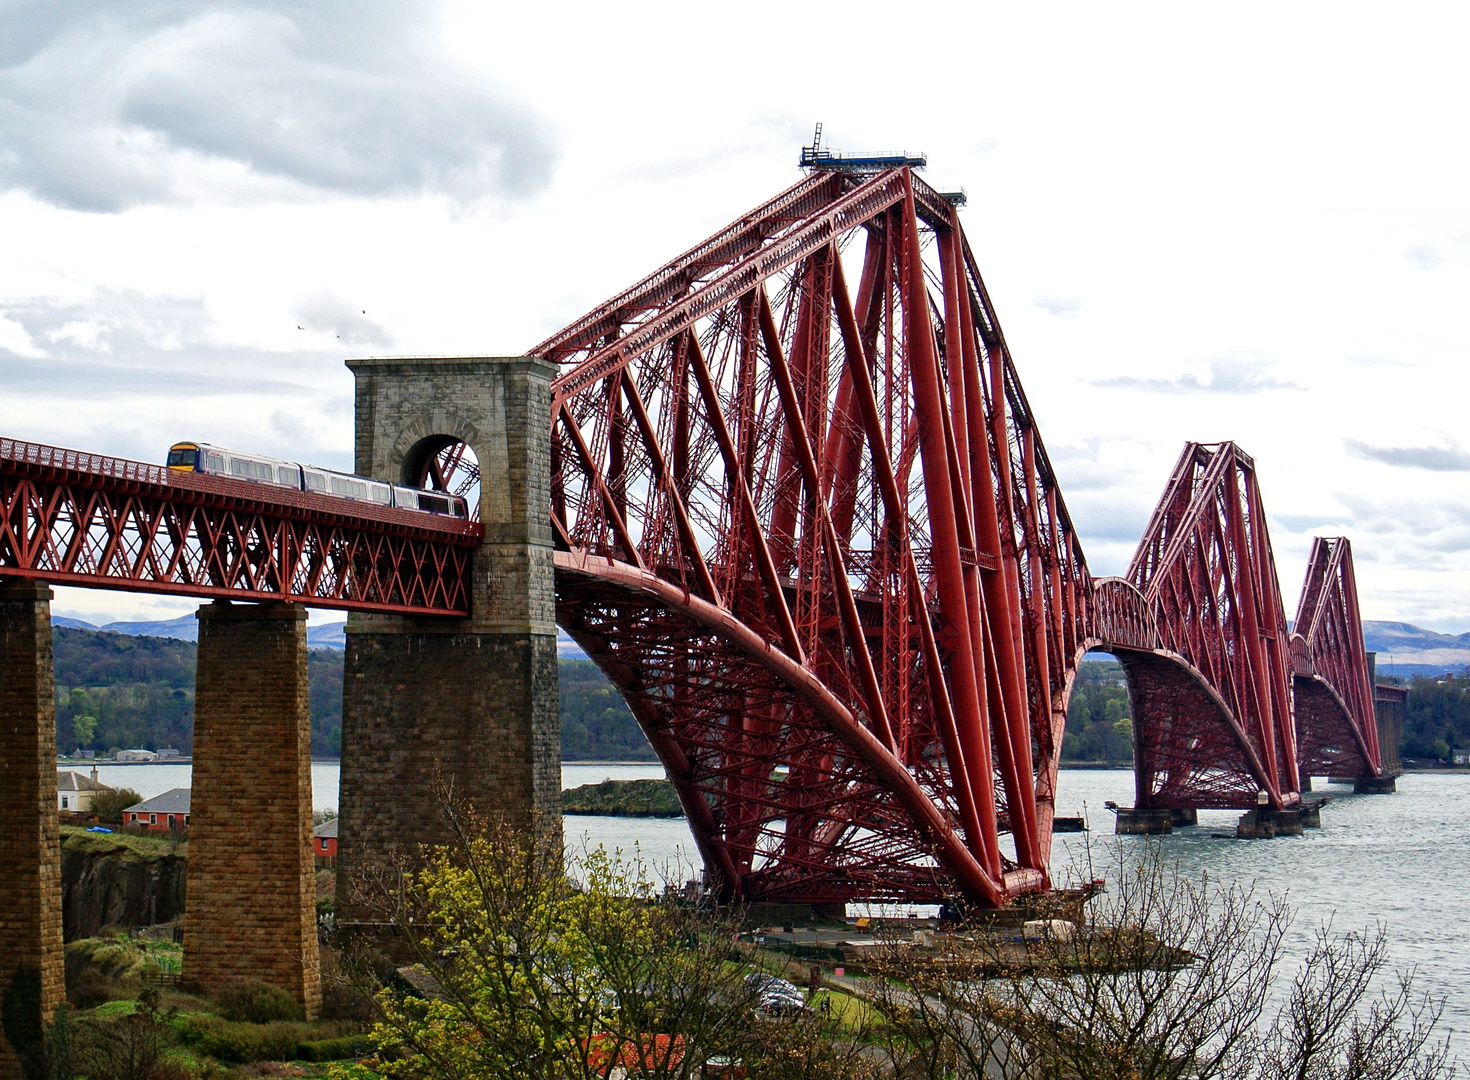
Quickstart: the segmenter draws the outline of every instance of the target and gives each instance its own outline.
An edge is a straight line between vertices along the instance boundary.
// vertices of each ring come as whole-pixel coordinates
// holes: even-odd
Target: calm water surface
[[[1388,930],[1394,964],[1418,967],[1420,985],[1448,998],[1443,1022],[1463,1059],[1470,1056],[1470,775],[1408,775],[1400,778],[1396,795],[1353,796],[1350,788],[1317,787],[1334,797],[1322,814],[1323,827],[1302,836],[1250,842],[1214,838],[1211,833],[1233,833],[1237,812],[1200,812],[1200,825],[1156,840],[1185,874],[1256,884],[1258,889],[1286,894],[1299,913],[1292,931],[1292,953],[1301,954],[1316,926],[1330,919],[1339,930],[1382,923]],[[1057,880],[1087,876],[1088,855],[1099,876],[1107,876],[1119,856],[1144,849],[1145,838],[1115,836],[1106,800],[1132,805],[1133,777],[1127,770],[1063,770],[1058,790],[1058,814],[1087,816],[1093,832],[1057,836],[1052,869]],[[569,845],[602,845],[641,857],[656,877],[668,869],[677,881],[696,875],[700,860],[684,820],[568,816],[564,824]],[[131,787],[146,798],[189,783],[189,765],[102,766],[98,770],[102,782]],[[658,764],[563,764],[563,788],[612,779],[660,778],[664,773]],[[313,763],[314,804],[318,810],[336,809],[340,766],[334,763]]]

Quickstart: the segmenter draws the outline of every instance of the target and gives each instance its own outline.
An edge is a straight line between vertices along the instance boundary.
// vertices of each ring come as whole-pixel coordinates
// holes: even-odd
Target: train
[[[256,454],[243,453],[206,443],[187,441],[170,446],[166,464],[170,470],[196,472],[417,512],[468,519],[468,504],[463,497],[440,491],[431,491],[395,485],[355,475]]]

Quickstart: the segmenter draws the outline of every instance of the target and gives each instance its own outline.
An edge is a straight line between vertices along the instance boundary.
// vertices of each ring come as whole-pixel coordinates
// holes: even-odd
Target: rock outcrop
[[[168,922],[183,914],[185,901],[186,859],[182,852],[151,854],[101,834],[64,835],[62,849],[63,935],[67,942],[96,935],[103,927],[149,926]]]

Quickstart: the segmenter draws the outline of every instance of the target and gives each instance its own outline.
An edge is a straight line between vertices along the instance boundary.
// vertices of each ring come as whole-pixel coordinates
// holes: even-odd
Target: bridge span
[[[317,1002],[303,607],[347,608],[338,911],[362,918],[351,883],[397,854],[448,839],[434,807],[437,778],[487,811],[554,819],[560,804],[555,627],[567,629],[622,692],[674,783],[717,896],[750,902],[965,901],[992,906],[1049,886],[1052,821],[1068,699],[1079,661],[1090,649],[1114,652],[1128,677],[1134,721],[1138,811],[1182,814],[1219,806],[1288,814],[1302,803],[1302,776],[1325,773],[1391,791],[1394,757],[1380,741],[1348,540],[1317,539],[1293,624],[1287,622],[1253,460],[1233,443],[1186,445],[1125,576],[1093,578],[954,203],[904,168],[865,173],[820,168],[519,358],[356,359],[356,472],[393,483],[446,486],[473,456],[481,482],[477,521],[465,523],[7,440],[0,442],[0,863],[1,987],[33,979],[45,1013],[61,998],[60,904],[48,583],[162,592],[202,598],[185,976],[205,989],[241,974],[277,980],[313,1011]]]

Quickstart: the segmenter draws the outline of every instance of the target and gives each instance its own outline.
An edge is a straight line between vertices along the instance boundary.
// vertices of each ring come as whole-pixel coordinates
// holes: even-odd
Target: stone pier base
[[[453,843],[445,800],[526,828],[535,823],[560,829],[560,738],[556,643],[553,635],[408,632],[363,632],[349,625],[345,666],[337,892],[339,923],[375,922],[375,871],[402,858],[413,862],[423,848]]]
[[[1189,827],[1198,825],[1198,809],[1192,808],[1171,808],[1173,827]]]
[[[1175,811],[1168,808],[1123,808],[1117,808],[1115,833],[1119,835],[1141,835],[1172,833],[1175,821]]]
[[[1238,839],[1263,839],[1281,836],[1302,835],[1304,830],[1303,813],[1299,808],[1278,810],[1262,807],[1242,815],[1238,821],[1236,835]]]
[[[45,1077],[44,1026],[64,996],[60,853],[56,792],[55,719],[49,589],[43,585],[17,581],[0,583],[0,1080]]]
[[[1394,793],[1396,789],[1396,776],[1385,776],[1381,777],[1361,777],[1353,779],[1354,794],[1381,794]]]
[[[200,608],[183,981],[208,994],[235,980],[260,979],[286,988],[314,1019],[320,1004],[314,861],[310,845],[312,813],[305,610],[296,605],[213,603]]]

